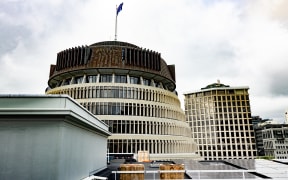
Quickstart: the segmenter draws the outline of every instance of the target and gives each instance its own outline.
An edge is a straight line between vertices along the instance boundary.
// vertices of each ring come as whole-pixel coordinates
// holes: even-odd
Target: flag
[[[116,14],[118,17],[118,13],[122,10],[123,2],[118,6],[118,7],[116,11]]]

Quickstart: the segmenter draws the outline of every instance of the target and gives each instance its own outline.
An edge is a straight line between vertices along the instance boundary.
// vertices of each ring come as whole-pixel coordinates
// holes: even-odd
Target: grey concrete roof
[[[61,115],[70,116],[72,121],[73,120],[83,125],[91,128],[95,128],[99,130],[103,133],[107,135],[112,135],[108,130],[108,125],[107,125],[86,109],[77,102],[67,95],[36,95],[30,94],[32,95],[26,94],[2,94],[0,97],[0,117],[4,115],[7,116],[25,115],[29,116],[38,115],[43,115],[47,116],[56,115]]]

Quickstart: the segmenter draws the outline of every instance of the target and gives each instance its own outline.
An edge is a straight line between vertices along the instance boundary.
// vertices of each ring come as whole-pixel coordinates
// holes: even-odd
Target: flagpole
[[[113,40],[117,41],[117,4],[116,7],[116,14],[115,27],[115,39]]]
[[[116,14],[115,27],[115,41],[117,41],[117,21],[118,13],[122,10],[123,2],[117,7],[117,4],[116,7]]]

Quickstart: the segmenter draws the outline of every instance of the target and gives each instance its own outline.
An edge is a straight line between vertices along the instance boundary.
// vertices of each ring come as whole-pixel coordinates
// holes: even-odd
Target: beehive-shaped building
[[[195,154],[197,147],[194,141],[191,137],[191,130],[185,120],[185,114],[181,108],[179,99],[175,90],[176,86],[175,79],[175,65],[168,65],[161,57],[160,53],[139,47],[130,43],[115,41],[105,41],[86,46],[76,47],[65,50],[58,53],[56,65],[51,65],[48,85],[47,94],[68,94],[109,126],[112,135],[108,139],[108,149],[109,153],[130,153],[137,154],[138,151],[148,151],[151,159],[195,158],[200,156]]]

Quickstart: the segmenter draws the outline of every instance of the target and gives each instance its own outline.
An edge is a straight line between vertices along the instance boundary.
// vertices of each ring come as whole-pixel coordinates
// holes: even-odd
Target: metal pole
[[[117,41],[117,4],[116,7],[116,14],[115,27],[115,39],[113,40]]]
[[[109,165],[110,162],[110,157],[109,152],[109,148],[107,148],[108,153],[107,156],[108,160],[107,161]]]

